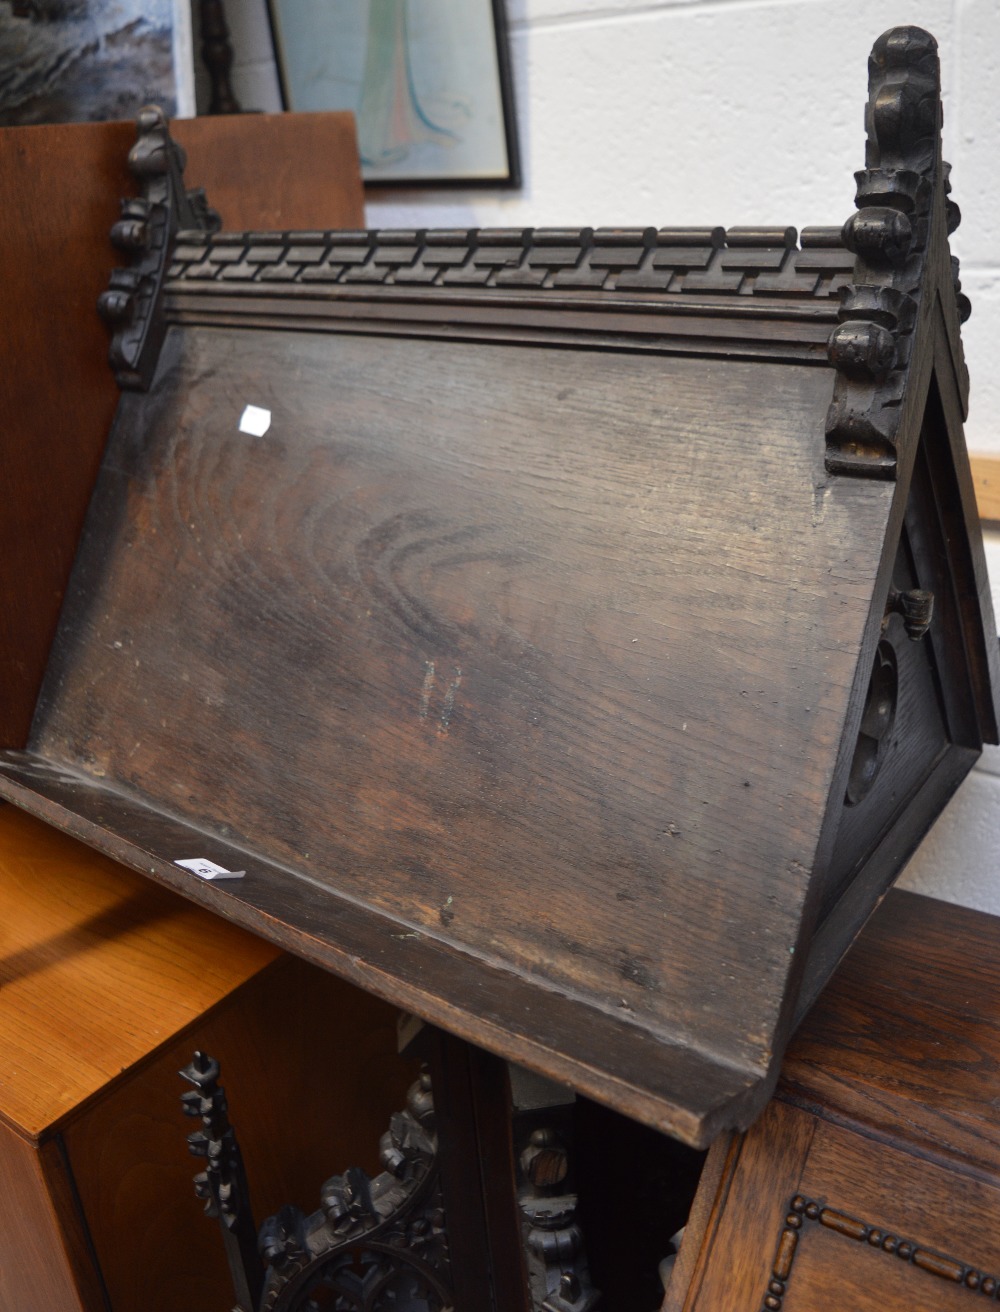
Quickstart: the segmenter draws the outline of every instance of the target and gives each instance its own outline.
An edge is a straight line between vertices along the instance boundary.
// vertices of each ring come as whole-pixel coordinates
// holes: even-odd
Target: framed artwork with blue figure
[[[370,184],[479,184],[516,186],[520,182],[503,0],[269,0],[276,54],[286,109],[298,111],[348,109],[356,113],[364,179]]]

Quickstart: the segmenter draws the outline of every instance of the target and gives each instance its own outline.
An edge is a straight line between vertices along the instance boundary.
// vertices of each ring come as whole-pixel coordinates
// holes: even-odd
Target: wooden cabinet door
[[[776,1100],[750,1133],[716,1149],[716,1182],[712,1204],[690,1232],[692,1248],[680,1259],[663,1308],[667,1312],[898,1312],[962,1312],[996,1296],[1000,1287],[1000,1184],[987,1169],[972,1174],[967,1165],[943,1156],[930,1161],[895,1142],[836,1125]]]

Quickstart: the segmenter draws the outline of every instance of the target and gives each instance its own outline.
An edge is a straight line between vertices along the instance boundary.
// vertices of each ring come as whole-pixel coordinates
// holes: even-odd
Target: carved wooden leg
[[[520,1148],[518,1197],[533,1312],[599,1312],[603,1302],[591,1279],[583,1234],[577,1217],[578,1202],[573,1165],[574,1106],[572,1093],[511,1068],[515,1141]]]
[[[217,1082],[220,1071],[218,1062],[200,1052],[195,1052],[192,1062],[179,1073],[195,1087],[181,1096],[185,1115],[200,1118],[204,1128],[189,1135],[188,1144],[192,1155],[206,1158],[206,1169],[195,1177],[196,1195],[205,1200],[206,1214],[218,1218],[236,1295],[239,1312],[257,1312],[263,1283],[263,1270],[257,1254],[257,1237],[250,1206],[243,1160],[233,1128],[229,1121],[225,1092]]]

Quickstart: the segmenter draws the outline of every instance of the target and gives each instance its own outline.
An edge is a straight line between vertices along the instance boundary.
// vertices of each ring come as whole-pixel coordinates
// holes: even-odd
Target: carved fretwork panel
[[[448,1244],[440,1182],[436,1166],[437,1140],[429,1076],[425,1074],[410,1088],[406,1110],[395,1115],[379,1147],[384,1171],[372,1179],[356,1167],[328,1180],[321,1190],[321,1209],[308,1217],[291,1206],[265,1221],[260,1232],[260,1251],[268,1266],[260,1312],[295,1312],[316,1307],[344,1312],[445,1312],[452,1304]]]
[[[265,1220],[255,1241],[241,1154],[228,1118],[225,1095],[217,1083],[218,1063],[198,1053],[183,1074],[198,1090],[185,1096],[185,1113],[202,1116],[206,1132],[189,1137],[190,1151],[208,1158],[208,1170],[196,1178],[196,1193],[207,1201],[206,1211],[220,1221],[240,1312],[451,1312],[453,1305],[448,1237],[437,1159],[437,1137],[429,1075],[424,1074],[410,1087],[405,1110],[394,1115],[379,1145],[383,1172],[373,1178],[357,1167],[329,1178],[321,1189],[321,1207],[309,1216],[289,1205]]]
[[[379,287],[398,296],[429,290],[499,297],[512,292],[539,294],[544,299],[613,292],[619,297],[653,293],[690,299],[734,294],[766,301],[785,298],[821,304],[837,297],[855,265],[836,228],[807,228],[801,233],[801,250],[795,228],[698,228],[320,231],[289,233],[225,233],[217,237],[198,231],[181,234],[169,272],[173,290],[298,288],[317,297],[325,288],[362,293]]]

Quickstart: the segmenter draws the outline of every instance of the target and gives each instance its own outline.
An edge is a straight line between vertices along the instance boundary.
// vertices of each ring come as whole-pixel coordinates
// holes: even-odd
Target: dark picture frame
[[[267,0],[284,108],[292,111],[351,110],[356,114],[364,180],[370,186],[462,186],[518,187],[521,179],[504,0],[376,0]]]

